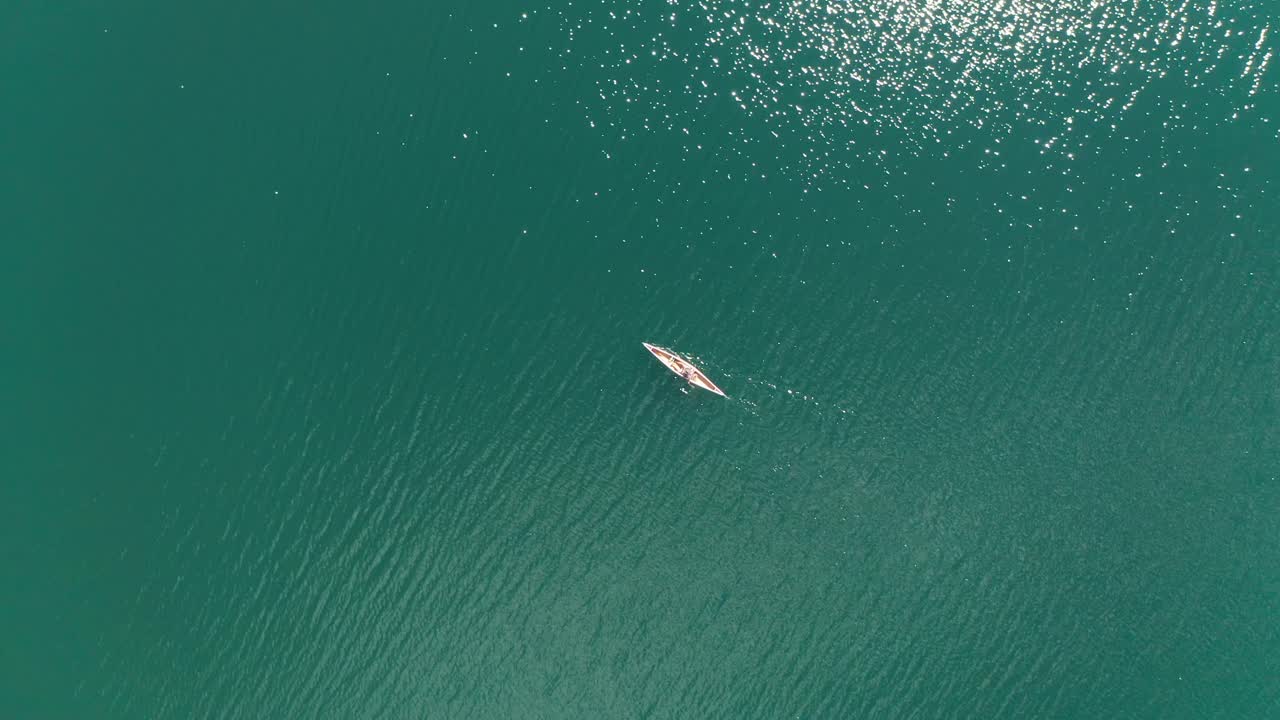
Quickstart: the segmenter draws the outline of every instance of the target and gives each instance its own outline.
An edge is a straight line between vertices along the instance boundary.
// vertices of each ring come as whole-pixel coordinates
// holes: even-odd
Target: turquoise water
[[[17,718],[356,717],[1275,717],[1280,710],[1280,396],[1280,172],[1274,9],[1269,3],[653,3],[581,0],[547,5],[168,5],[27,7],[6,12],[3,133],[3,397],[0,716]],[[643,350],[645,340],[691,356],[731,397],[689,392]]]

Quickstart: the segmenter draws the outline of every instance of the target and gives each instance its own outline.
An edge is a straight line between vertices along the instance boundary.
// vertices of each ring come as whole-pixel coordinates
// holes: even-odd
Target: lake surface
[[[1280,102],[1272,2],[646,2],[623,0],[361,5],[321,3],[26,4],[2,13],[0,298],[5,309],[0,422],[0,716],[11,718],[1260,718],[1280,716]],[[646,340],[690,356],[730,397],[688,391],[640,346]]]

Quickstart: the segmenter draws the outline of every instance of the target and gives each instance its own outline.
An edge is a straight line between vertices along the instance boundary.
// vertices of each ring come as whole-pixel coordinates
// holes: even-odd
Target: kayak
[[[680,376],[693,385],[727,398],[723,391],[719,388],[700,370],[690,362],[672,351],[644,342],[643,346],[665,366],[674,373]]]

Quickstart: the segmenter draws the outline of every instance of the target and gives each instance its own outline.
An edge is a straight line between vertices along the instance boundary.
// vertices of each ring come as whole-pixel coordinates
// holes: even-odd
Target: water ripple
[[[607,0],[599,7],[563,12],[564,62],[595,78],[596,92],[582,101],[590,125],[617,142],[659,131],[677,138],[689,158],[713,151],[746,160],[736,169],[740,180],[765,180],[774,172],[853,183],[845,172],[855,157],[880,162],[905,148],[947,154],[975,143],[999,154],[999,143],[1013,132],[1036,133],[1039,147],[1068,158],[1093,145],[1151,90],[1172,83],[1196,88],[1227,75],[1220,122],[1257,109],[1258,95],[1274,91],[1267,77],[1275,52],[1266,3],[1169,0],[1152,3],[1113,3],[1096,0],[1004,0],[994,3],[955,0],[842,2],[838,0],[791,0],[761,3],[742,0],[696,0],[649,8],[627,0]],[[1165,124],[1188,123],[1177,111]],[[1148,104],[1143,114],[1165,112]]]

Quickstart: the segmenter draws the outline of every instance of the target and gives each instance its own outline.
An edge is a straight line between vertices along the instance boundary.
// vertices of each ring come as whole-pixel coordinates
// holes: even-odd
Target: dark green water
[[[0,12],[0,191],[3,346],[0,350],[0,718],[786,718],[1264,718],[1280,716],[1280,129],[1275,6],[1268,2],[856,3],[581,0],[540,5],[389,3],[23,3]],[[731,398],[688,393],[642,349],[645,340],[692,355]]]

